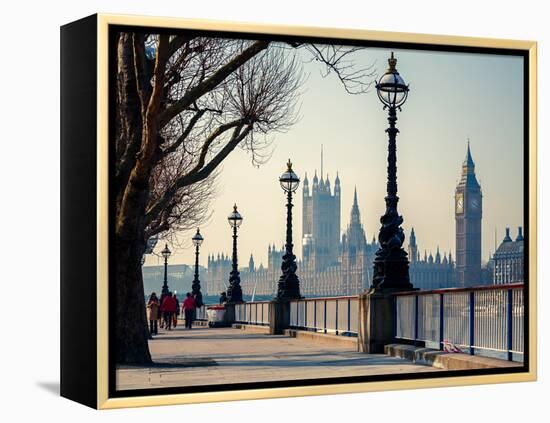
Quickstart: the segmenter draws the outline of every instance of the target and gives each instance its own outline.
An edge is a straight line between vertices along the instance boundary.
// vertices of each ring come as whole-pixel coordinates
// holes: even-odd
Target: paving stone
[[[163,332],[149,342],[150,350],[155,364],[148,367],[125,366],[117,369],[117,390],[138,389],[157,387],[194,386],[284,380],[311,379],[334,377],[434,371],[440,371],[432,367],[416,364],[404,359],[387,356],[383,354],[370,354],[360,353],[345,343],[325,344],[302,338],[294,338],[283,336],[274,336],[231,328],[214,328],[200,327],[189,330],[179,327],[174,330]]]

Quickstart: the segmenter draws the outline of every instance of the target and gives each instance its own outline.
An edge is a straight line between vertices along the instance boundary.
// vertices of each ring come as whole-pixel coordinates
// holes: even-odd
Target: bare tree
[[[368,87],[370,74],[355,69],[349,59],[350,49],[336,50],[320,46],[276,43],[263,40],[236,40],[180,35],[175,36],[134,33],[120,33],[117,37],[115,151],[114,197],[115,201],[114,265],[115,315],[115,349],[117,363],[147,363],[152,360],[148,348],[143,285],[140,262],[148,238],[157,235],[167,237],[177,232],[194,228],[209,217],[209,202],[215,193],[219,165],[237,147],[247,150],[254,164],[262,164],[269,156],[270,134],[288,130],[297,120],[297,104],[304,79],[301,62],[296,52],[303,48],[338,76],[349,92],[361,93]]]

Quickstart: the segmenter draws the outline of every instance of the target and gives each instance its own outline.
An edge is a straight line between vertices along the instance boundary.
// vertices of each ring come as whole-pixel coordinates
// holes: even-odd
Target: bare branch
[[[145,219],[148,223],[157,218],[162,209],[166,207],[173,197],[180,189],[202,181],[212,174],[218,166],[250,132],[253,126],[246,126],[241,132],[241,127],[235,128],[231,138],[227,144],[204,166],[192,173],[190,172],[179,177],[156,203],[147,210]]]
[[[196,124],[207,111],[206,108],[202,110],[198,110],[195,114],[190,120],[189,124],[185,128],[179,137],[168,147],[163,151],[164,156],[172,153],[177,150],[180,145],[184,142],[192,131]]]
[[[203,81],[192,89],[188,91],[185,95],[169,108],[162,113],[159,118],[161,127],[165,125],[175,116],[187,108],[200,97],[217,86],[226,78],[243,64],[260,52],[268,47],[269,41],[256,41],[246,49],[232,59],[209,78]]]
[[[325,67],[325,71],[321,75],[326,78],[329,74],[334,73],[342,83],[347,93],[355,95],[367,93],[372,85],[376,74],[376,70],[374,64],[359,69],[351,56],[360,51],[364,51],[363,47],[355,47],[331,45],[303,44],[304,48],[312,54],[312,60],[322,63]]]

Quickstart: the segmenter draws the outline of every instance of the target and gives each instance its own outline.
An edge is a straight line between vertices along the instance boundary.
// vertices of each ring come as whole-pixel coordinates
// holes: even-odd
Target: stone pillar
[[[394,296],[395,290],[372,290],[359,295],[358,346],[358,351],[368,353],[384,353],[384,346],[393,342],[394,338],[395,319],[394,306]]]
[[[290,324],[290,302],[288,301],[275,299],[269,303],[269,319],[270,335],[280,335],[284,333],[284,330],[289,328]]]
[[[231,327],[234,322],[235,324],[235,303],[227,303],[223,306],[225,306],[225,315],[224,317],[225,325]]]

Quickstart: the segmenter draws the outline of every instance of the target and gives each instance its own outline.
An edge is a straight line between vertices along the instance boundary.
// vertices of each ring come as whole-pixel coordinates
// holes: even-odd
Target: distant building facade
[[[501,284],[524,283],[524,240],[521,226],[519,227],[517,236],[514,241],[510,236],[510,230],[506,227],[506,235],[494,254],[492,260],[494,269],[493,272],[493,284]]]
[[[455,263],[453,262],[451,253],[444,253],[442,258],[438,247],[434,258],[430,251],[429,256],[425,250],[422,259],[418,248],[414,228],[412,228],[409,238],[408,252],[409,258],[409,274],[411,282],[415,288],[423,290],[428,290],[452,287],[456,286],[456,278]]]
[[[173,292],[176,291],[180,294],[183,294],[191,290],[191,288],[194,272],[194,268],[184,264],[167,265],[167,277],[169,289]],[[156,292],[159,296],[162,289],[164,277],[164,265],[157,265],[155,266],[142,266],[142,272],[145,295],[149,295],[153,292]],[[201,273],[206,269],[200,268]]]
[[[334,185],[334,193],[331,192],[331,186],[328,176],[324,179],[322,173],[319,181],[316,171],[312,181],[311,193],[307,173],[306,174],[303,183],[302,193],[303,197],[302,224],[303,229],[302,246],[302,256],[304,261],[314,269],[319,271],[338,264],[340,249],[340,233],[341,221],[340,217],[341,203],[341,186],[339,177],[337,174]]]
[[[456,262],[457,282],[458,286],[462,287],[473,286],[482,284],[481,263],[481,234],[482,212],[482,197],[481,188],[477,180],[475,173],[475,165],[471,155],[469,141],[468,143],[467,154],[462,166],[462,173],[460,181],[455,190],[455,212],[456,234]]]
[[[379,246],[374,237],[370,243],[367,240],[365,231],[361,223],[360,213],[357,196],[357,191],[355,188],[353,204],[350,215],[350,222],[341,238],[340,255],[340,264],[342,271],[342,290],[345,295],[349,295],[361,292],[370,287],[371,283],[373,262],[375,254]]]

